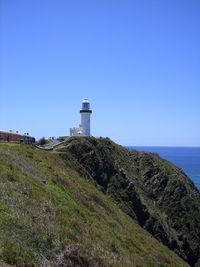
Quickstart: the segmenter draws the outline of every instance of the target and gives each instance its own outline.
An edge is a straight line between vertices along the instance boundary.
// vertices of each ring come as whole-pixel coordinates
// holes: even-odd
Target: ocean
[[[138,150],[138,151],[153,152],[157,153],[163,158],[170,161],[182,169],[191,179],[200,190],[200,147],[148,147],[134,146],[130,146],[127,148]]]

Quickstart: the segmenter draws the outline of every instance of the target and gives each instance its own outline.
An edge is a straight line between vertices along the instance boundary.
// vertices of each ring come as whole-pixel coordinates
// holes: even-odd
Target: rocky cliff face
[[[63,159],[72,159],[74,166],[79,173],[86,178],[93,179],[103,192],[111,196],[118,204],[120,208],[124,211],[138,223],[160,241],[178,254],[192,266],[200,266],[200,262],[198,263],[200,256],[200,195],[199,191],[183,171],[167,161],[162,159],[156,154],[138,152],[129,150],[117,145],[107,138],[106,139],[84,138],[72,138],[66,142],[64,146],[58,150]]]

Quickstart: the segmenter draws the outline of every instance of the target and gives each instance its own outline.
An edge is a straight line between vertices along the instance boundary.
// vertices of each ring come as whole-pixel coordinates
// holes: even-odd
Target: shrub
[[[47,144],[47,139],[46,141],[45,137],[42,137],[40,140],[39,138],[38,145],[43,145]]]

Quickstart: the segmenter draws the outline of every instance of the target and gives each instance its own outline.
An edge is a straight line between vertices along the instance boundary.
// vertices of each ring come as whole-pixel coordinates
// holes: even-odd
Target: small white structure
[[[70,136],[83,136],[83,129],[80,125],[80,127],[76,127],[70,128]]]
[[[89,136],[91,135],[90,130],[90,118],[92,111],[91,109],[90,111],[90,103],[88,99],[84,99],[82,102],[82,109],[80,110],[81,118],[81,124],[77,127],[70,128],[70,136]]]

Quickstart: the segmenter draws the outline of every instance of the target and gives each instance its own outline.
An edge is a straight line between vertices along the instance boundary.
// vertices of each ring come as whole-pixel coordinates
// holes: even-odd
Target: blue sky
[[[79,111],[82,99],[86,97],[90,99],[93,111],[92,118],[92,135],[97,136],[107,136],[123,145],[200,146],[200,10],[200,0],[72,0],[0,0],[0,129],[10,129],[28,132],[38,138],[42,136],[69,135],[69,127],[78,125],[80,121]]]

